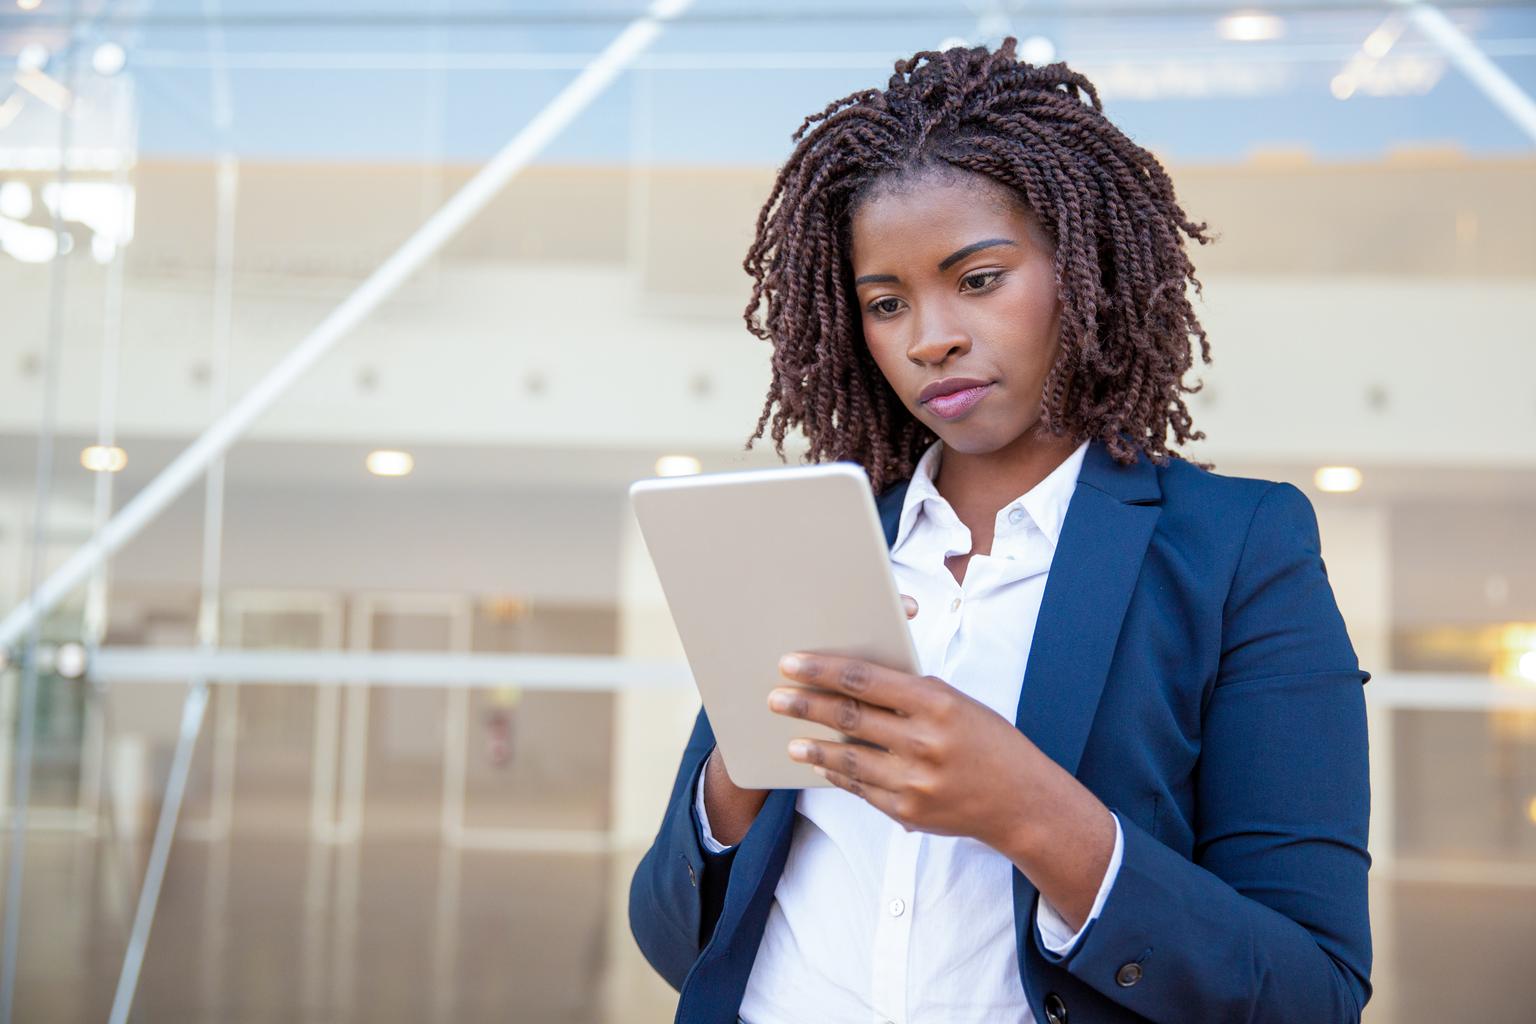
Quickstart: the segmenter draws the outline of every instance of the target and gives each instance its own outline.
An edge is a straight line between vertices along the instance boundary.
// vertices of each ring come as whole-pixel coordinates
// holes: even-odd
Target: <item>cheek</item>
[[[864,344],[878,367],[888,380],[893,372],[897,372],[902,358],[903,344],[890,324],[874,321],[867,316],[862,318],[862,331]]]

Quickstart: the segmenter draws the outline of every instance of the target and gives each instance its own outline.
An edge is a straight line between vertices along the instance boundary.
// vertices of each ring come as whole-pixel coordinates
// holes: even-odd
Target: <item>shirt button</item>
[[[962,603],[962,599],[958,597],[953,599],[950,605],[951,612],[958,611]]]
[[[888,911],[892,917],[899,917],[904,913],[905,907],[905,902],[900,898],[892,898],[888,905]]]
[[[1012,525],[1017,525],[1023,521],[1027,513],[1025,509],[1019,506],[1015,506],[1008,512],[1008,520]]]

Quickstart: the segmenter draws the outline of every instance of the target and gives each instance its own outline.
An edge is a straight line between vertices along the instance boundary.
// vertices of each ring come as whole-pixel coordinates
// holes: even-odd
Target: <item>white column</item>
[[[634,943],[628,920],[628,889],[633,870],[655,836],[684,746],[700,704],[692,687],[672,691],[651,689],[622,691],[615,697],[610,829],[612,845],[608,926],[609,973],[605,981],[605,1019],[616,1024],[671,1021],[676,1009],[676,994],[649,966]],[[619,613],[619,654],[641,657],[682,657],[682,650],[659,584],[626,499],[620,548]]]

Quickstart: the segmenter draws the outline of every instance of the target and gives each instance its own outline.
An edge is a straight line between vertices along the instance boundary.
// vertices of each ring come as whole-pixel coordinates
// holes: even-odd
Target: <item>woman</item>
[[[1181,235],[1206,243],[1206,228],[1187,219],[1161,166],[1105,119],[1092,84],[1062,64],[1036,68],[1016,61],[1012,39],[996,50],[956,48],[899,62],[886,90],[855,93],[808,119],[764,209],[745,265],[756,281],[747,323],[774,346],[772,385],[757,434],[804,430],[813,460],[857,460],[872,478],[925,677],[835,657],[789,652],[779,667],[793,683],[768,698],[775,712],[833,726],[861,743],[795,741],[786,755],[814,765],[836,788],[763,792],[735,787],[701,713],[656,841],[635,873],[630,923],[647,958],[680,992],[679,1021],[1099,1022],[1356,1021],[1369,994],[1367,760],[1361,672],[1327,581],[1310,503],[1291,485],[1216,476],[1167,449],[1199,438],[1183,399],[1194,338],[1208,361],[1207,341],[1185,294],[1196,281]]]

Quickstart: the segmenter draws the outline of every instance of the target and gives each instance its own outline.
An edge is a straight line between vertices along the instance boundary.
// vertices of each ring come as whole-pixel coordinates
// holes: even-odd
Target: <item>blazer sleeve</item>
[[[645,958],[673,987],[680,990],[684,979],[712,934],[722,908],[735,848],[716,854],[704,849],[692,803],[702,769],[716,743],[706,715],[701,709],[685,750],[657,837],[636,868],[629,890],[629,915],[631,930]]]
[[[1194,860],[1188,860],[1125,819],[1122,868],[1101,914],[1067,958],[1042,954],[1112,1000],[1155,1022],[1356,1022],[1369,995],[1371,951],[1367,902],[1368,757],[1362,673],[1326,577],[1315,516],[1307,497],[1290,484],[1273,484],[1256,505],[1224,610],[1222,657],[1204,709],[1196,791]]]

